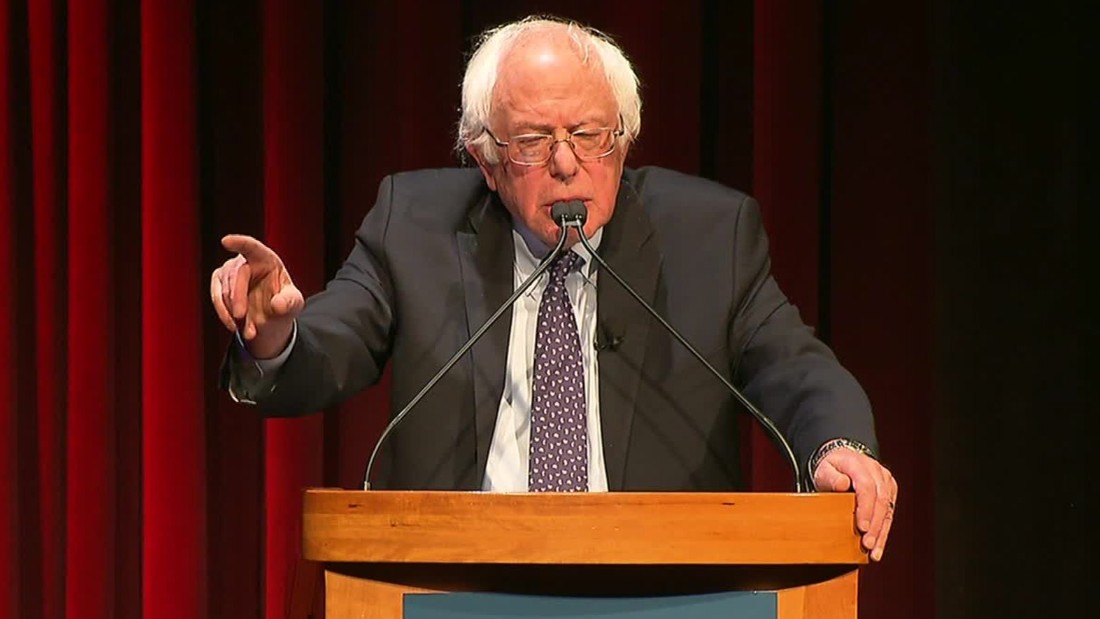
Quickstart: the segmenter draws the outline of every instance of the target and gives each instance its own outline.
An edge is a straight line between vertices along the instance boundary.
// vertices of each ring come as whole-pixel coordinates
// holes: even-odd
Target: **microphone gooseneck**
[[[601,272],[605,271],[614,279],[698,361],[714,376],[718,379],[735,398],[761,425],[788,459],[794,474],[796,492],[806,492],[801,469],[790,445],[776,426],[727,379],[719,372],[669,323],[603,260],[588,241],[582,230],[580,230],[580,241],[600,267]],[[582,201],[571,201],[568,208],[563,208],[562,212],[571,217],[570,226],[574,225],[571,221],[580,221],[577,226],[582,226],[588,212]],[[575,213],[578,209],[585,212],[578,217]]]
[[[568,234],[568,230],[565,224],[565,219],[577,217],[574,209],[564,213],[552,209],[552,216],[562,229],[557,243],[553,250],[544,258],[536,269],[441,368],[386,426],[375,445],[367,464],[363,477],[363,490],[371,490],[370,478],[375,460],[385,440],[409,413],[442,378],[484,335],[507,309],[511,308],[515,301],[528,290],[549,267],[551,262],[560,254],[565,245]],[[553,206],[557,208],[559,203]],[[587,215],[583,212],[582,217]]]

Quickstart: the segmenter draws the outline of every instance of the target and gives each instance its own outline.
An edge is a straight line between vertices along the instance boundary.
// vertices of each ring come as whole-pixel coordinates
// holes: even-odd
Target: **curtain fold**
[[[220,237],[231,231],[263,237],[264,168],[262,70],[263,64],[261,2],[250,1],[201,3],[197,6],[200,42],[198,79],[200,158],[203,228],[203,278],[231,256],[220,247]],[[209,616],[261,618],[264,609],[265,538],[264,421],[216,390],[217,372],[229,335],[209,310],[206,291],[202,292],[204,326],[207,445],[207,492]]]
[[[0,327],[0,480],[10,480],[0,483],[0,616],[14,616],[19,606],[18,484],[14,482],[19,476],[17,450],[18,441],[16,385],[19,377],[16,373],[16,346],[12,327]],[[16,227],[14,206],[18,200],[15,188],[14,134],[12,128],[14,113],[12,102],[16,96],[16,90],[13,86],[12,67],[16,64],[11,52],[14,40],[11,16],[13,12],[7,0],[0,2],[0,72],[0,280],[12,288],[15,283]],[[14,294],[0,295],[0,316],[7,317],[10,324],[17,315]]]
[[[33,443],[21,445],[36,454],[35,483],[25,487],[37,505],[29,506],[38,529],[25,541],[31,554],[22,577],[25,595],[38,600],[43,617],[49,619],[62,617],[64,538],[64,423],[66,362],[62,334],[68,312],[65,290],[65,109],[65,43],[61,2],[32,2],[27,6],[30,106],[31,184],[33,211],[33,320],[34,347],[20,362],[33,364],[34,404],[36,427],[32,428]]]
[[[282,257],[297,286],[304,291],[319,291],[325,282],[323,208],[324,203],[323,64],[323,4],[268,0],[263,4],[263,201],[264,241]],[[266,523],[264,584],[265,616],[269,619],[286,618],[299,568],[301,529],[301,498],[304,488],[323,485],[323,417],[316,414],[300,418],[268,420],[265,424],[265,495]]]
[[[197,164],[196,43],[195,6],[186,0],[144,0],[141,7],[142,278],[143,428],[143,609],[145,617],[181,618],[207,616],[204,379],[202,368],[202,324],[204,276],[200,271],[199,177]]]
[[[71,301],[65,336],[69,363],[67,398],[66,505],[79,510],[79,517],[66,517],[65,539],[65,602],[66,617],[111,618],[115,571],[100,568],[114,563],[116,488],[113,384],[114,354],[112,309],[115,304],[111,254],[112,240],[110,203],[109,94],[108,84],[109,55],[106,1],[71,2],[68,8],[68,99],[66,103],[68,126],[78,130],[68,131],[68,297]]]

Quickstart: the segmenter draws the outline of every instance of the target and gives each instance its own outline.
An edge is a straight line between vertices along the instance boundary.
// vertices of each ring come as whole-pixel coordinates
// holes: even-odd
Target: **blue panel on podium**
[[[680,596],[617,598],[591,598],[536,596],[484,593],[408,594],[404,597],[404,619],[459,619],[486,618],[559,619],[564,617],[579,618],[620,619],[698,619],[719,617],[735,619],[775,619],[777,615],[777,600],[775,592],[726,592],[722,593]]]

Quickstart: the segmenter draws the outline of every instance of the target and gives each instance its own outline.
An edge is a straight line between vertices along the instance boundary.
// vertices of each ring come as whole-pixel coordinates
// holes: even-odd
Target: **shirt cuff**
[[[234,334],[235,340],[231,353],[235,360],[230,366],[231,370],[228,386],[228,393],[234,401],[247,404],[256,404],[256,398],[273,390],[277,372],[287,361],[296,343],[297,335],[297,320],[293,323],[291,337],[287,345],[279,355],[270,359],[255,359],[245,345],[239,331]]]

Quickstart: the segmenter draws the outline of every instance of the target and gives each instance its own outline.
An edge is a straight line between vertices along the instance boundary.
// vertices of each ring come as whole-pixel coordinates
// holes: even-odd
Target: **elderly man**
[[[397,174],[383,181],[376,203],[357,232],[355,249],[325,290],[306,302],[278,256],[254,238],[228,235],[223,245],[238,254],[213,273],[212,301],[224,326],[238,335],[226,363],[225,380],[232,395],[272,415],[301,414],[331,406],[378,380],[387,361],[393,364],[393,405],[401,408],[552,250],[562,232],[550,215],[552,204],[580,200],[588,210],[583,232],[598,254],[777,424],[818,490],[857,492],[857,522],[873,560],[880,559],[890,527],[898,485],[874,456],[876,445],[870,407],[859,385],[803,322],[772,279],[759,210],[751,197],[710,182],[657,168],[624,170],[624,159],[641,126],[638,82],[628,61],[609,38],[574,23],[531,18],[490,31],[482,39],[465,72],[459,141],[478,167]],[[730,393],[592,259],[572,229],[562,252],[544,274],[429,393],[394,432],[382,459],[379,487],[509,491],[724,490],[738,488],[737,406]]]

